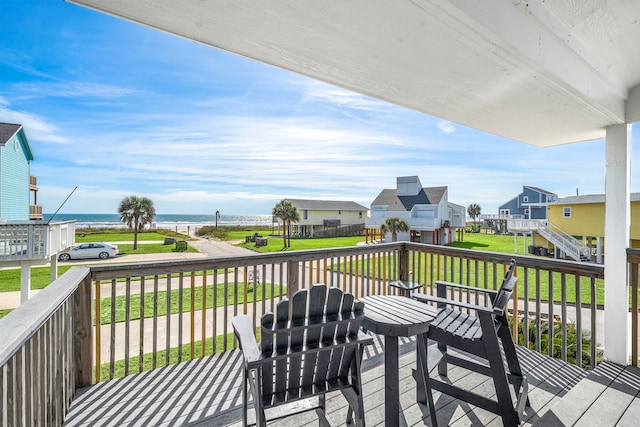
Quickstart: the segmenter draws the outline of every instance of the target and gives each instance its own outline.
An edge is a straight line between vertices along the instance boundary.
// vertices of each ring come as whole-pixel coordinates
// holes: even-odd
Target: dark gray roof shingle
[[[556,194],[540,188],[539,187],[529,186],[525,186],[523,187],[529,188],[539,193],[541,193],[551,195],[556,195]]]
[[[441,187],[424,187],[416,196],[397,196],[397,189],[384,189],[381,192],[372,203],[372,205],[388,205],[388,210],[393,211],[398,211],[402,210],[409,211],[417,204],[439,204],[447,189],[446,185]]]
[[[0,144],[5,144],[19,131],[22,126],[18,124],[0,123]]]

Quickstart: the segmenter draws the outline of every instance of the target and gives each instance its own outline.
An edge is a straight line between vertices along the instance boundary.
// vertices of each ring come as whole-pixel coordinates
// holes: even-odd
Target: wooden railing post
[[[398,251],[398,270],[399,280],[410,280],[410,276],[409,263],[410,259],[409,252],[407,245],[403,245]]]
[[[631,366],[639,366],[638,353],[638,297],[639,277],[640,279],[639,270],[640,266],[632,256],[630,260],[629,253],[627,256],[630,267],[631,309]]]
[[[78,388],[91,385],[92,379],[92,343],[93,337],[91,297],[91,288],[92,282],[91,275],[87,275],[83,282],[79,285],[74,295],[73,314],[73,319],[74,333],[73,340],[75,375],[75,387]]]
[[[293,295],[299,288],[299,263],[296,261],[288,261],[287,264],[287,296],[290,300]]]

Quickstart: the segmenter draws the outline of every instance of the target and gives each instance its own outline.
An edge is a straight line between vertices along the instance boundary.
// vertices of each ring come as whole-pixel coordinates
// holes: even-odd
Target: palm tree
[[[300,220],[300,216],[298,211],[296,207],[287,202],[286,209],[286,219],[288,231],[288,242],[287,247],[291,247],[291,226],[292,222],[296,223]]]
[[[300,218],[296,207],[286,200],[282,200],[273,208],[272,215],[276,216],[282,221],[283,225],[283,234],[284,248],[290,247],[291,223],[294,222],[298,222]],[[288,238],[286,237],[288,232]]]
[[[286,210],[285,208],[286,200],[282,200],[282,201],[275,205],[272,211],[272,215],[278,218],[282,221],[283,227],[283,249],[286,249],[287,245],[286,224]]]
[[[138,231],[143,229],[145,225],[152,222],[156,214],[153,203],[148,197],[139,197],[134,195],[123,198],[120,203],[118,210],[122,222],[126,223],[128,227],[133,228],[134,234],[134,242],[133,249],[137,250],[137,237]]]
[[[468,205],[467,212],[467,214],[473,219],[474,223],[474,231],[476,227],[476,218],[480,217],[481,211],[481,206],[475,203]]]
[[[398,232],[405,232],[409,231],[409,227],[407,223],[403,220],[399,218],[395,217],[391,217],[386,219],[386,221],[381,225],[381,229],[382,233],[386,233],[390,232],[392,235],[392,242],[397,242],[397,236]]]

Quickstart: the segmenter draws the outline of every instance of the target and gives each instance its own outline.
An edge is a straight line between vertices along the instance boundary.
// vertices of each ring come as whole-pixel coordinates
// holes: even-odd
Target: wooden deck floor
[[[183,363],[141,374],[103,383],[80,391],[74,400],[64,426],[176,426],[180,425],[201,426],[241,426],[241,394],[240,351],[232,352]],[[640,418],[640,371],[636,368],[623,368],[606,362],[590,373],[579,368],[519,347],[520,362],[529,378],[531,407],[527,408],[525,425],[595,425],[599,426],[638,425]],[[363,366],[363,373],[366,419],[368,426],[382,426],[384,417],[383,341],[376,336],[376,344],[367,349]],[[415,363],[415,344],[406,338],[401,345],[400,371],[401,385],[401,425],[412,426],[430,425],[428,407],[415,403],[415,383],[410,375]],[[501,420],[493,414],[436,392],[434,396],[440,426],[502,426]],[[480,393],[491,394],[492,386],[488,378],[456,368],[450,371],[449,380]],[[345,424],[346,404],[341,395],[334,395],[327,402],[330,417],[338,425]],[[314,413],[306,413],[277,424],[287,426],[318,425]]]

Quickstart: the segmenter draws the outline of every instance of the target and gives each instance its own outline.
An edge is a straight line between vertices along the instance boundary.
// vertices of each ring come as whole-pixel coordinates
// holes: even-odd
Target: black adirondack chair
[[[338,288],[328,288],[324,285],[313,285],[310,290],[300,290],[293,295],[291,302],[285,299],[277,304],[276,313],[265,313],[261,319],[261,344],[256,343],[251,317],[243,315],[233,318],[234,332],[240,343],[244,358],[243,425],[253,425],[254,421],[248,419],[248,391],[250,391],[255,411],[255,424],[263,427],[269,421],[309,410],[316,410],[321,426],[330,425],[325,412],[325,393],[341,390],[349,405],[347,423],[355,422],[357,426],[365,426],[360,367],[364,346],[372,343],[373,339],[359,328],[364,317],[363,302],[355,302],[352,294],[344,293]]]
[[[527,379],[521,369],[506,316],[507,306],[517,280],[513,274],[517,263],[512,260],[504,277],[501,286],[497,291],[474,288],[449,282],[437,281],[437,297],[421,294],[411,294],[414,299],[429,303],[437,303],[439,314],[430,326],[428,337],[438,343],[438,349],[441,357],[434,362],[440,376],[447,377],[447,364],[451,363],[469,370],[490,376],[493,380],[496,392],[496,399],[489,398],[458,387],[449,382],[443,382],[430,376],[428,380],[432,388],[501,416],[505,426],[516,426],[521,422],[524,408],[528,403],[528,386]],[[492,304],[488,307],[452,300],[448,297],[452,289],[464,292],[480,292],[488,295]],[[481,358],[480,362],[471,361],[470,358],[462,358],[448,351],[450,346]],[[514,386],[515,403],[508,385]]]

